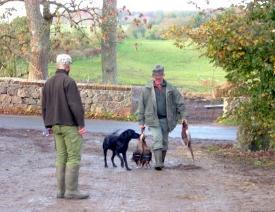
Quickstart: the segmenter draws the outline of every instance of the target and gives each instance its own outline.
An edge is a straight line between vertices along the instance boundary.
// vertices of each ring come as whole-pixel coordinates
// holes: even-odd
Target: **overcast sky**
[[[177,11],[192,10],[196,10],[196,6],[186,3],[190,1],[191,0],[118,0],[118,8],[122,8],[124,5],[129,9],[132,11],[142,12],[145,11]],[[206,4],[206,0],[195,0],[202,9],[209,8],[228,7],[232,4],[237,4],[242,2],[243,1],[247,2],[250,0],[209,0],[210,4]],[[6,7],[14,7],[18,10],[15,14],[16,16],[19,15],[21,16],[26,14],[25,13],[24,4],[21,2],[12,2],[14,3],[10,3],[6,4]],[[96,6],[101,7],[102,1],[103,0],[94,0]],[[0,8],[0,14],[3,13],[3,8],[4,7]],[[59,2],[63,2],[67,0],[59,0]]]
[[[123,7],[121,6],[126,5],[130,10],[135,11],[155,11],[159,10],[168,11],[173,11],[178,10],[176,11],[191,10],[196,10],[196,7],[193,5],[187,3],[191,0],[118,0],[118,6]],[[209,0],[209,5],[206,4],[206,0],[193,0],[198,3],[200,7],[205,8],[229,7],[232,3],[239,3],[242,1],[240,0]]]

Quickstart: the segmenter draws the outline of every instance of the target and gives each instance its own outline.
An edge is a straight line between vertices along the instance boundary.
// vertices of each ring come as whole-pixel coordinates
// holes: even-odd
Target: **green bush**
[[[26,17],[17,17],[11,23],[3,22],[5,21],[0,22],[0,52],[0,76],[4,76],[13,77],[22,76],[27,73],[26,64],[22,58],[27,55],[28,55],[29,51],[30,39],[30,35],[29,31]]]
[[[234,86],[230,92],[231,96],[236,97],[245,97],[248,101],[241,101],[235,109],[228,114],[234,117],[237,121],[240,127],[238,138],[240,145],[243,149],[258,150],[267,150],[275,147],[275,41],[275,9],[273,0],[256,0],[246,5],[246,7],[235,7],[217,16],[196,29],[179,29],[173,28],[171,33],[176,35],[179,47],[184,36],[188,35],[205,50],[205,55],[209,57],[213,63],[223,68],[226,72],[226,78]]]

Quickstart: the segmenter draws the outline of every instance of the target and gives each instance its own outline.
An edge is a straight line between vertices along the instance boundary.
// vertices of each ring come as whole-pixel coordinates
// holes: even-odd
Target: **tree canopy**
[[[183,27],[172,27],[168,33],[168,36],[175,38],[178,46],[182,48],[186,40],[190,38],[200,46],[215,65],[220,66],[227,72],[226,79],[233,85],[229,96],[235,97],[235,101],[238,101],[238,105],[230,114],[237,120],[240,125],[239,134],[238,138],[242,147],[245,149],[257,150],[262,149],[275,148],[275,48],[275,13],[274,0],[256,0],[244,6],[230,8],[230,9],[220,13],[199,27],[194,29]],[[236,99],[237,97],[245,97]]]

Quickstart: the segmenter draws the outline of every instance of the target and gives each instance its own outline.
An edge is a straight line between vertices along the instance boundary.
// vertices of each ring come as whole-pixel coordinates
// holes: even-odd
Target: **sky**
[[[193,5],[187,3],[191,0],[118,0],[118,7],[123,7],[121,6],[125,5],[132,11],[156,11],[160,10],[167,11],[175,11],[192,10],[196,10],[196,7]],[[206,0],[194,0],[194,2],[198,3],[200,7],[205,8],[229,7],[232,3],[239,3],[242,1],[240,0],[209,0],[209,4],[210,5],[206,4]]]
[[[175,11],[196,10],[196,6],[187,3],[191,0],[117,0],[118,2],[118,8],[122,8],[125,5],[131,11],[141,12],[150,11]],[[228,7],[232,4],[237,4],[242,2],[243,1],[247,2],[251,0],[209,0],[210,4],[206,4],[206,0],[192,0],[196,2],[197,2],[200,7],[204,9],[209,8]],[[20,2],[12,2],[7,4],[6,3],[5,7],[14,7],[18,10],[14,14],[14,16],[21,16],[25,15],[24,3]],[[102,0],[93,0],[96,6],[101,7],[102,3]],[[4,7],[0,7],[0,16],[3,11],[4,11]],[[59,2],[63,2],[67,0],[58,0]]]

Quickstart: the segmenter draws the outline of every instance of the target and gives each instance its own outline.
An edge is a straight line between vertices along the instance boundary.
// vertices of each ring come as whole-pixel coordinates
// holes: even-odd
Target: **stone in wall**
[[[37,105],[37,101],[35,99],[31,98],[23,98],[23,103],[29,105]]]
[[[88,93],[87,90],[80,90],[80,94],[81,98],[83,101],[88,97]]]
[[[29,87],[29,89],[30,97],[33,98],[37,99],[40,98],[40,97],[42,93],[42,88],[38,88],[34,86],[33,86]]]
[[[37,105],[41,106],[42,104],[42,98],[38,98],[40,99],[37,99]]]
[[[123,94],[119,95],[118,94],[113,97],[113,101],[119,102],[123,102],[121,101],[125,100],[125,96]]]
[[[90,97],[85,97],[87,98],[82,98],[82,100],[83,104],[87,105],[91,105],[93,103],[93,99]]]
[[[0,94],[0,103],[2,107],[6,107],[10,106],[12,98],[12,97],[6,94],[2,94],[1,96]]]
[[[3,82],[0,82],[0,94],[7,94],[7,90],[8,84]]]
[[[92,98],[96,95],[95,94],[94,90],[88,90],[87,92],[88,98]]]
[[[31,95],[30,96],[30,91],[28,87],[23,87],[19,89],[18,88],[17,96],[22,97],[26,98],[24,97],[30,97]]]
[[[40,113],[41,109],[41,106],[35,105],[29,105],[28,107],[27,105],[27,110],[30,111],[36,112],[39,111]]]
[[[108,94],[101,92],[101,94],[97,96],[97,101],[100,102],[105,102],[111,99],[112,98],[109,98]]]
[[[11,103],[15,104],[19,104],[18,105],[23,103],[22,98],[18,96],[12,96],[11,99]]]
[[[18,90],[20,87],[20,85],[18,84],[9,84],[7,88],[7,94],[11,96],[17,95]]]

